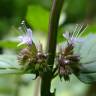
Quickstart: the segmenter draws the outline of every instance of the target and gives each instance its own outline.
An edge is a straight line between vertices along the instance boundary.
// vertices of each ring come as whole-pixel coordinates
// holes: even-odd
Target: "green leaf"
[[[26,19],[30,26],[36,30],[44,31],[47,32],[48,30],[49,14],[49,11],[40,6],[34,5],[36,6],[29,6],[28,9]]]
[[[75,47],[75,51],[74,49],[75,54],[81,55],[80,56],[80,70],[77,74],[76,72],[75,74],[79,79],[85,83],[91,83],[96,82],[96,35],[92,34],[91,34],[86,38],[85,38],[83,43],[78,45],[78,43]]]
[[[0,46],[4,48],[14,48],[15,49],[18,43],[18,42],[7,40],[1,40],[0,42]]]
[[[19,69],[21,69],[21,67],[18,63],[15,55],[0,55],[0,74],[15,74],[20,73],[20,71],[23,71]]]
[[[77,94],[74,96],[85,96],[86,95],[82,95],[86,92],[86,88],[88,88],[88,85],[81,82],[79,82],[79,80],[75,77],[77,76],[71,75],[71,77],[70,75],[71,79],[69,82],[63,81],[65,80],[60,80],[59,76],[55,77],[57,78],[52,79],[51,86],[51,90],[50,88],[51,92],[55,92],[53,91],[56,90],[56,96],[73,96],[75,95],[73,94]],[[75,90],[78,89],[79,88],[79,90]],[[67,95],[66,94],[67,91]],[[77,86],[74,86],[75,85]]]

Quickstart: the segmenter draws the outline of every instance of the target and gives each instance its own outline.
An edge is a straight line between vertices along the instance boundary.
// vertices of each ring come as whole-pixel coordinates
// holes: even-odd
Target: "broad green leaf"
[[[0,74],[11,74],[22,73],[19,71],[23,71],[21,69],[21,67],[18,63],[16,56],[12,55],[0,55]]]
[[[52,80],[51,85],[51,92],[55,92],[53,91],[56,90],[56,96],[85,96],[84,93],[85,93],[87,88],[88,88],[88,85],[81,82],[76,78],[77,77],[73,75],[69,76],[72,77],[69,79],[72,79],[68,82],[67,80],[67,82],[63,80],[60,80],[59,76],[58,76],[54,79]],[[68,95],[66,95],[67,92]],[[77,86],[74,86],[75,85]]]
[[[20,47],[16,46],[20,43],[18,41],[12,40],[0,40],[0,47],[11,49],[21,49],[25,47],[26,47],[26,45],[18,46]]]
[[[15,82],[13,81],[17,79],[13,77],[16,77],[12,75],[11,76],[9,75],[3,75],[5,76],[0,76],[0,95],[1,93],[6,94],[12,94],[12,91],[15,91],[15,86],[13,86],[17,83],[13,83]]]
[[[12,48],[16,49],[16,47],[18,43],[19,42],[16,42],[8,40],[1,40],[0,42],[0,46],[4,48]]]
[[[13,75],[18,74],[23,74],[23,72],[19,70],[13,69],[0,69],[0,75],[8,75],[11,74],[9,75],[15,74]]]
[[[36,6],[32,5],[34,6],[29,6],[28,9],[26,19],[30,26],[36,30],[38,30],[46,32],[48,31],[48,27],[49,17],[49,11],[40,6],[34,5]]]
[[[80,71],[77,73],[74,74],[82,81],[86,83],[91,83],[96,82],[96,35],[92,34],[91,34],[85,38],[83,43],[79,45],[77,44],[74,51],[76,55],[77,53],[80,57]]]

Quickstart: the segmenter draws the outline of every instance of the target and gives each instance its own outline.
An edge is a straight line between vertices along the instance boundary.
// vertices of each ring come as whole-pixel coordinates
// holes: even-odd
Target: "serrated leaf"
[[[85,38],[84,42],[80,45],[76,45],[75,48],[74,52],[76,53],[74,54],[79,54],[80,56],[80,70],[77,74],[76,72],[75,74],[79,79],[85,83],[91,83],[96,82],[96,35],[93,34],[92,36],[92,34],[90,35],[86,38]],[[80,47],[77,47],[78,46]]]

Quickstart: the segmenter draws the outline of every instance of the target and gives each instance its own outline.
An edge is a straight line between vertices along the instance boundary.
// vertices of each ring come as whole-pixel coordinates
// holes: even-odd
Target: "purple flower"
[[[23,35],[18,37],[20,42],[17,46],[20,46],[24,44],[31,45],[32,45],[32,30],[29,28],[27,28],[24,22],[23,20],[21,24],[24,25],[18,29],[21,31],[23,31],[24,28],[25,34]],[[23,27],[23,28],[22,29],[22,27]]]
[[[20,46],[24,44],[31,45],[32,45],[32,30],[29,28],[28,28],[25,35],[21,36],[18,37],[20,42],[17,46]]]
[[[80,43],[84,41],[84,39],[83,38],[73,37],[69,32],[65,32],[64,34],[63,32],[63,37],[69,42],[67,43],[73,44],[77,42]]]
[[[63,35],[63,36],[68,42],[70,44],[78,43],[79,42],[80,43],[84,41],[84,39],[79,37],[83,35],[81,34],[83,34],[85,29],[87,28],[87,24],[76,24],[76,26],[74,30],[70,32],[65,32]]]

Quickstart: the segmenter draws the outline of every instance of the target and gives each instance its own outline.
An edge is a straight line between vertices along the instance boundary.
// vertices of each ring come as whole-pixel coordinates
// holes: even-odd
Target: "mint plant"
[[[19,60],[23,67],[22,66],[22,71],[23,69],[26,74],[26,72],[35,74],[37,78],[39,75],[41,78],[41,93],[40,91],[41,96],[55,96],[55,90],[52,94],[50,91],[51,85],[52,78],[53,79],[57,76],[59,76],[61,80],[62,78],[66,81],[68,81],[70,80],[70,76],[73,72],[74,75],[82,81],[86,83],[91,83],[91,80],[92,77],[93,79],[93,76],[86,75],[85,74],[88,70],[88,68],[84,64],[82,61],[81,63],[82,57],[81,53],[75,51],[77,50],[76,47],[78,43],[81,46],[79,47],[83,47],[83,43],[87,42],[86,41],[85,39],[80,37],[83,33],[87,26],[86,22],[85,24],[76,25],[76,28],[74,28],[74,32],[67,32],[63,34],[62,34],[66,40],[65,46],[60,48],[59,53],[56,53],[57,36],[59,17],[60,19],[60,14],[64,1],[65,0],[53,0],[53,3],[50,17],[49,30],[47,46],[47,50],[45,54],[44,51],[42,48],[42,44],[39,44],[39,50],[38,48],[34,41],[32,39],[32,33],[31,29],[27,28],[24,24],[24,29],[26,33],[24,36],[20,36],[19,38],[21,41],[18,46],[25,44],[26,46],[27,47],[23,48],[19,54],[18,60]],[[56,59],[58,64],[56,66],[54,59]],[[82,79],[86,79],[86,81],[84,80]],[[89,72],[91,72],[90,69]],[[92,80],[93,81],[95,81],[96,80]],[[83,77],[84,74],[85,76]]]
[[[20,26],[19,31],[24,33],[24,35],[20,34],[22,35],[18,36],[19,43],[17,44],[17,48],[23,46],[22,49],[20,49],[17,55],[17,61],[19,62],[14,62],[13,61],[14,65],[11,65],[8,60],[7,63],[4,63],[2,57],[0,60],[0,68],[4,71],[3,69],[6,69],[5,72],[6,73],[20,74],[20,75],[28,73],[30,74],[34,74],[37,76],[33,79],[36,79],[37,77],[41,77],[40,94],[42,96],[55,96],[56,89],[52,94],[50,91],[51,87],[51,83],[53,79],[57,76],[59,76],[60,80],[70,81],[70,75],[73,74],[80,80],[85,83],[91,83],[96,82],[96,49],[96,35],[92,34],[87,35],[89,36],[82,37],[82,35],[85,31],[88,25],[86,22],[88,21],[86,20],[80,24],[76,24],[76,26],[73,30],[72,32],[68,31],[64,32],[62,35],[65,40],[63,45],[62,43],[57,50],[58,43],[57,45],[58,28],[60,16],[64,2],[64,0],[53,0],[52,5],[48,30],[48,38],[46,46],[46,50],[45,52],[42,46],[43,46],[43,44],[39,42],[38,44],[33,40],[33,36],[31,28],[28,28],[23,20],[21,23],[21,28]],[[64,25],[66,23],[65,21]]]

